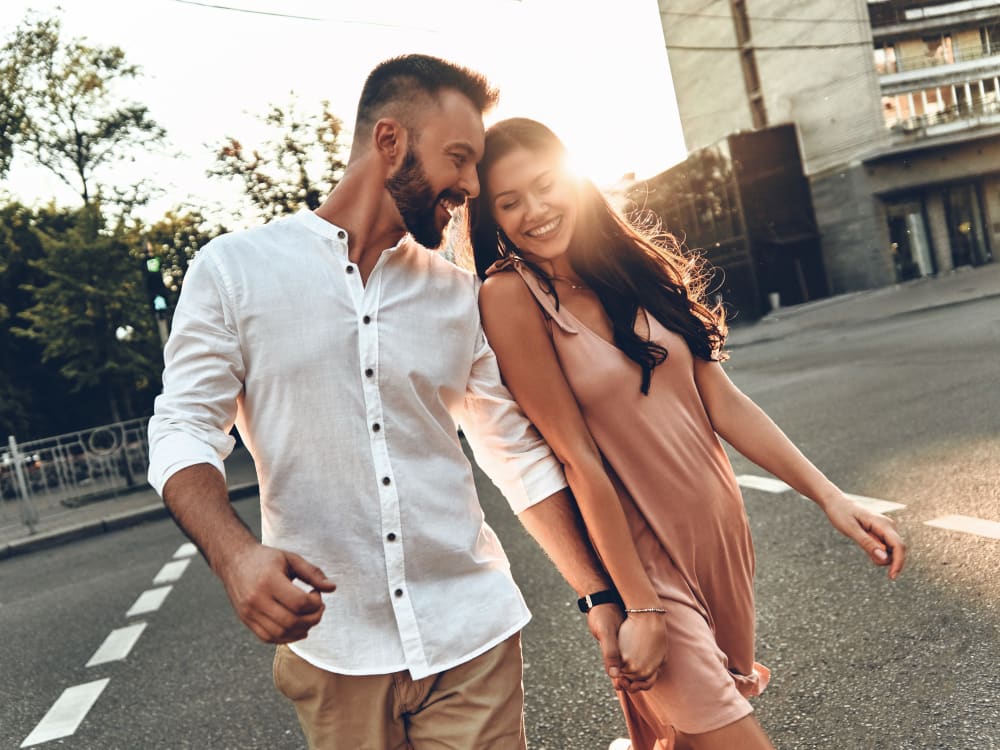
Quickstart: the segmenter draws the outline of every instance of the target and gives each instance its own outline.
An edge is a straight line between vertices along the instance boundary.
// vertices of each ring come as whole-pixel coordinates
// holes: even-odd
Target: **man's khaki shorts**
[[[275,687],[292,701],[311,750],[522,750],[526,748],[523,714],[523,693],[520,637],[518,633],[475,659],[451,669],[419,680],[412,680],[408,671],[372,676],[353,676],[331,673],[311,665],[282,644],[277,647],[273,667]]]

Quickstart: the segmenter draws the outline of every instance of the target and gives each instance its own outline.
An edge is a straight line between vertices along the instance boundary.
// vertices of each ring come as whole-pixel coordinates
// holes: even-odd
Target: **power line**
[[[287,14],[270,11],[262,11],[202,2],[195,0],[173,0],[174,2],[220,10],[278,17],[300,20],[317,21],[323,21],[323,18]]]
[[[847,42],[777,45],[765,45],[749,44],[745,46],[728,45],[718,46],[667,44],[667,50],[702,51],[741,51],[745,50],[762,51],[802,50],[839,48],[865,46],[863,47],[872,47],[871,42],[867,41]]]
[[[869,19],[827,18],[811,18],[776,16],[747,16],[748,20],[752,21],[771,22],[769,21],[804,23],[841,23],[850,24],[867,23]],[[698,11],[679,11],[661,10],[659,15],[671,15],[675,16],[709,18],[732,20],[732,15],[722,14],[711,14]]]
[[[424,31],[436,33],[433,29],[417,27],[408,25],[345,19],[336,19],[290,14],[273,11],[267,11],[223,5],[195,0],[171,0],[174,2],[217,10],[298,20],[317,22],[326,22],[411,30]]]

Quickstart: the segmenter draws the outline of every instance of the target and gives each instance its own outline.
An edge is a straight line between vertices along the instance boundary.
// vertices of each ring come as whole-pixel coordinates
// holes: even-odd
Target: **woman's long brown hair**
[[[644,232],[619,215],[590,180],[579,180],[579,219],[568,249],[570,265],[582,281],[595,292],[612,322],[615,345],[642,369],[641,391],[648,394],[653,369],[668,357],[666,348],[635,333],[635,321],[640,308],[645,310],[669,330],[683,337],[692,353],[703,360],[723,360],[726,356],[722,350],[727,331],[722,305],[711,307],[704,301],[708,276],[702,258],[684,251],[671,234]],[[519,258],[534,272],[559,304],[551,279],[537,264],[531,263],[497,225],[490,210],[492,202],[486,178],[494,162],[519,147],[534,153],[565,156],[565,147],[548,127],[527,118],[512,118],[496,123],[487,130],[484,157],[478,166],[481,195],[470,204],[470,236],[477,274],[485,279],[487,270],[497,261],[511,256]]]

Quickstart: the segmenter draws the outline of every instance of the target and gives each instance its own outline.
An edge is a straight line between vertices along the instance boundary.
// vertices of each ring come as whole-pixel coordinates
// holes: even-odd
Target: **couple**
[[[274,684],[293,702],[310,747],[352,750],[525,748],[519,632],[530,618],[499,543],[483,517],[456,430],[460,424],[479,462],[577,594],[622,704],[634,748],[771,748],[746,699],[763,689],[768,673],[753,661],[752,549],[740,494],[717,435],[822,506],[832,523],[896,576],[903,565],[903,546],[890,521],[851,502],[800,454],[769,419],[730,383],[719,363],[726,328],[718,314],[704,305],[690,266],[674,245],[650,242],[613,212],[594,187],[564,170],[562,145],[546,127],[529,120],[505,120],[484,133],[482,118],[497,94],[480,75],[434,57],[410,55],[383,62],[371,72],[361,93],[350,160],[342,180],[319,209],[211,241],[188,271],[165,354],[164,389],[150,424],[151,482],[222,582],[239,618],[263,641],[275,644]],[[247,530],[229,505],[222,461],[232,448],[234,422],[254,457],[259,475],[264,544]],[[453,210],[469,201],[476,265],[485,283],[435,255]]]

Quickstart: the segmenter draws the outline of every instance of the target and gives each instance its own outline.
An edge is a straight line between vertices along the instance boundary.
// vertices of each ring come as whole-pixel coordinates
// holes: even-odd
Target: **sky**
[[[141,154],[135,162],[119,166],[110,181],[128,185],[138,175],[155,181],[166,193],[146,210],[155,217],[174,205],[219,205],[235,199],[237,188],[204,176],[212,161],[211,145],[232,134],[249,147],[264,134],[254,116],[265,112],[271,103],[286,104],[294,92],[303,111],[325,99],[345,124],[349,144],[357,98],[367,73],[382,59],[409,52],[430,53],[481,70],[501,89],[500,104],[487,122],[511,116],[529,116],[548,124],[564,140],[578,170],[607,187],[631,171],[639,178],[651,176],[684,159],[685,152],[655,0],[326,0],[33,0],[5,0],[0,6],[0,35],[6,38],[30,10],[61,17],[66,37],[85,37],[92,45],[120,45],[129,61],[141,65],[144,75],[124,93],[149,107],[151,116],[168,131],[169,144],[162,152]],[[78,203],[72,191],[43,171],[18,161],[2,186],[25,202]]]

